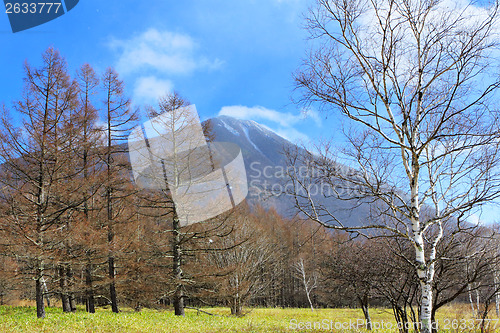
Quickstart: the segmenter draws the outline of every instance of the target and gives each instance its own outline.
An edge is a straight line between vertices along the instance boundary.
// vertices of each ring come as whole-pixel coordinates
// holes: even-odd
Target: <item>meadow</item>
[[[99,308],[95,314],[86,313],[82,308],[75,313],[63,313],[60,308],[47,308],[47,315],[45,319],[36,319],[35,308],[31,306],[0,306],[0,332],[63,332],[67,333],[82,332],[102,333],[107,332],[142,332],[146,333],[167,332],[284,332],[326,332],[330,331],[347,332],[367,332],[362,328],[361,321],[363,317],[361,310],[355,309],[318,309],[313,312],[309,309],[282,308],[262,308],[246,309],[246,314],[241,317],[231,316],[229,308],[206,308],[202,310],[215,314],[214,316],[188,308],[185,317],[176,317],[172,311],[144,309],[139,312],[129,309],[124,309],[116,315],[106,308]],[[465,305],[457,305],[440,310],[438,317],[441,327],[439,332],[475,332],[480,330],[470,328],[478,323],[470,320],[470,309]],[[370,310],[375,332],[397,332],[396,325],[391,310],[375,308]],[[489,332],[500,332],[500,324],[496,324],[497,320],[491,319]]]

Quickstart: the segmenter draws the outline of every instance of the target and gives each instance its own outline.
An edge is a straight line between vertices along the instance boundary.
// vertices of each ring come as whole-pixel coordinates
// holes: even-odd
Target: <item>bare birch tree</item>
[[[317,288],[318,282],[318,277],[315,271],[310,276],[304,263],[304,259],[300,258],[295,264],[294,266],[296,273],[302,281],[308,302],[312,311],[314,311],[314,307],[311,298],[311,291]]]
[[[498,134],[499,122],[495,102],[499,82],[496,66],[496,27],[498,23],[498,3],[467,4],[444,1],[412,0],[318,0],[316,7],[310,10],[305,24],[312,38],[312,49],[302,68],[295,75],[297,87],[302,94],[299,100],[307,106],[316,105],[329,114],[344,115],[346,144],[340,153],[328,146],[323,147],[320,158],[309,155],[300,162],[311,167],[309,175],[291,174],[297,206],[307,217],[328,227],[369,233],[370,229],[408,239],[414,249],[413,266],[419,278],[421,293],[420,323],[422,332],[430,332],[433,299],[432,288],[437,257],[436,250],[443,237],[443,222],[456,221],[456,230],[469,227],[466,219],[499,195],[499,163]],[[342,220],[323,201],[317,202],[309,189],[313,182],[331,190],[327,196],[369,204],[374,223],[354,226]],[[342,168],[340,162],[350,167]]]

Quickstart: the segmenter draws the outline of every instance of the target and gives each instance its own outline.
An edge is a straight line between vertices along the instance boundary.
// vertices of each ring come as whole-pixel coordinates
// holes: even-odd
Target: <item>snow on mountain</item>
[[[287,162],[285,154],[286,150],[302,149],[262,125],[250,120],[241,120],[226,116],[220,116],[211,120],[215,141],[224,142],[230,142],[238,145],[241,149],[245,164],[249,189],[247,201],[251,205],[259,204],[267,208],[273,207],[281,214],[288,217],[295,216],[298,212],[294,205],[294,198],[284,194],[288,181],[286,177]],[[367,206],[353,210],[346,201],[337,200],[323,197],[319,192],[315,199],[319,203],[326,206],[332,211],[336,211],[341,219],[350,222],[346,224],[355,225],[366,219]]]
[[[220,120],[224,127],[229,131],[234,134],[238,136],[240,135],[239,132],[225,122],[222,119]]]
[[[243,127],[243,131],[244,131],[246,137],[252,146],[257,150],[262,153],[262,152],[255,144],[251,139],[249,133],[249,131],[247,127]]]

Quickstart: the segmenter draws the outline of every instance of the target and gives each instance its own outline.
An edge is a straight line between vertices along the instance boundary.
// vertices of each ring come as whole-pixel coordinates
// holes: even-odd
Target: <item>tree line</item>
[[[174,305],[176,315],[183,315],[185,306],[199,306],[209,304],[230,306],[232,313],[241,315],[244,304],[271,306],[301,306],[310,295],[301,293],[301,276],[297,275],[295,261],[305,248],[311,227],[299,226],[279,216],[276,212],[250,208],[245,204],[222,216],[187,227],[180,226],[169,188],[155,191],[139,188],[134,182],[127,154],[126,140],[132,128],[138,125],[139,111],[133,110],[124,90],[124,84],[115,70],[110,68],[100,75],[88,64],[84,64],[71,77],[66,61],[55,48],[49,48],[42,55],[39,67],[24,62],[24,86],[22,97],[9,108],[4,105],[1,119],[0,216],[2,280],[0,298],[2,304],[21,299],[35,300],[38,318],[45,318],[45,306],[60,305],[65,312],[75,311],[78,303],[85,304],[87,312],[94,313],[97,305],[110,305],[112,312],[119,312],[121,306],[139,308]],[[145,116],[151,118],[166,113],[176,116],[175,111],[189,103],[175,93],[159,99],[158,106],[145,107]],[[207,140],[213,140],[210,123],[206,122],[203,129]]]
[[[414,249],[406,237],[361,237],[353,240],[353,233],[330,228],[307,219],[285,219],[274,211],[241,204],[232,211],[201,223],[185,226],[176,223],[175,206],[168,189],[152,191],[137,187],[132,177],[125,140],[138,121],[140,111],[131,109],[131,100],[125,95],[123,82],[111,67],[99,76],[89,64],[83,64],[71,78],[65,60],[53,47],[42,53],[42,65],[35,67],[26,62],[23,95],[10,109],[4,106],[1,120],[0,167],[0,197],[1,267],[0,300],[2,304],[21,299],[35,300],[38,318],[45,317],[45,306],[60,305],[65,312],[75,311],[78,303],[85,304],[87,312],[94,313],[96,306],[110,305],[112,312],[119,312],[121,307],[174,307],[176,315],[183,315],[186,307],[227,305],[235,315],[243,315],[243,306],[292,307],[361,307],[366,320],[367,328],[371,328],[369,307],[374,305],[391,307],[397,322],[418,323],[421,291],[419,277],[409,259]],[[450,219],[442,222],[442,241],[436,245],[435,279],[432,284],[432,320],[440,307],[458,300],[469,302],[477,317],[486,318],[491,304],[499,306],[498,251],[497,233],[494,227],[465,226],[458,231]],[[157,106],[146,107],[146,115],[151,118],[166,112],[174,115],[178,108],[190,104],[175,92],[160,99]],[[203,128],[207,141],[214,140],[208,121]]]

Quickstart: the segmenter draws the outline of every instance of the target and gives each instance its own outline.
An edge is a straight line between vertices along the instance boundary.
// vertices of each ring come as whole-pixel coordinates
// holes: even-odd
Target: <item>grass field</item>
[[[47,308],[47,317],[42,320],[36,319],[35,308],[28,306],[0,306],[0,332],[111,332],[143,332],[147,333],[166,332],[316,332],[336,331],[341,332],[365,332],[365,329],[352,329],[363,316],[361,310],[353,309],[318,309],[313,312],[309,309],[271,309],[267,308],[247,309],[248,313],[242,317],[231,316],[228,308],[217,308],[203,309],[218,315],[212,316],[188,309],[185,317],[175,317],[172,311],[161,311],[145,309],[139,312],[125,309],[118,314],[114,314],[108,309],[98,309],[95,314],[89,314],[81,310],[74,313],[64,313],[58,308]],[[438,319],[443,326],[440,332],[472,332],[477,330],[471,330],[472,321],[466,322],[468,311],[466,306],[456,306],[452,308],[444,308],[439,314]],[[376,329],[377,332],[393,332],[397,331],[391,311],[386,309],[371,309],[372,322],[385,329]],[[490,322],[491,329],[496,325],[496,319]],[[497,330],[490,329],[489,332],[500,332],[500,323]],[[390,325],[394,326],[389,330]]]

